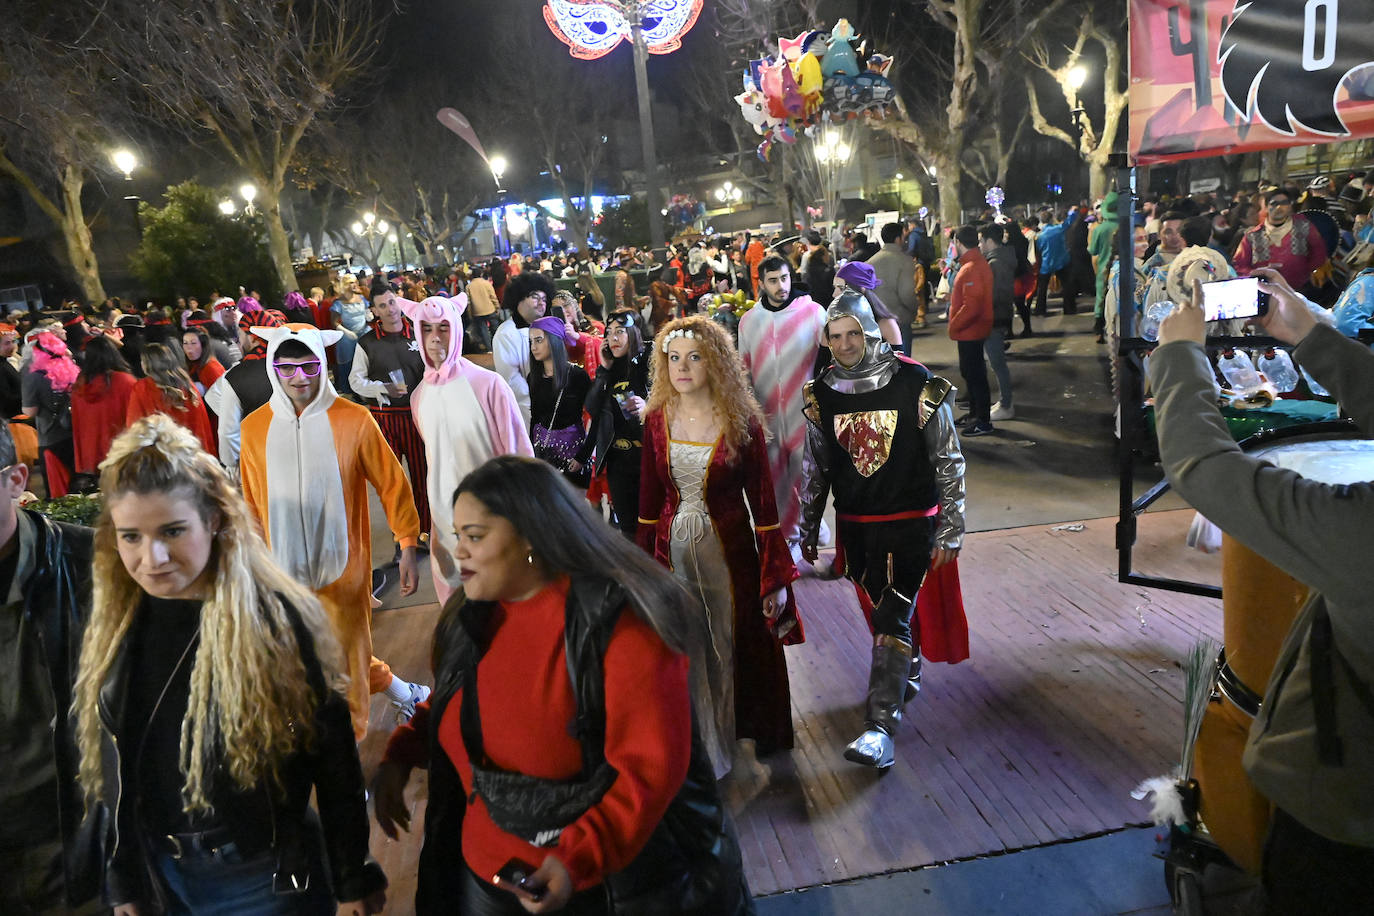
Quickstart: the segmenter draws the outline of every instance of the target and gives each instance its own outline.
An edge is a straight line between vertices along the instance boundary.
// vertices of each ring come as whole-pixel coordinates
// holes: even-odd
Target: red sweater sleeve
[[[415,712],[410,720],[394,729],[387,742],[382,760],[383,763],[393,763],[412,768],[420,768],[427,767],[429,762],[429,747],[428,740],[431,705],[428,699],[416,706]]]
[[[641,851],[685,779],[691,752],[690,702],[687,659],[671,651],[648,625],[626,608],[617,624],[605,655],[606,719],[605,756],[619,775],[602,799],[563,831],[554,852],[567,867],[578,891],[597,885],[609,874],[623,870]]]
[[[665,507],[665,487],[659,475],[659,452],[664,446],[666,435],[666,420],[662,412],[656,412],[647,418],[644,424],[638,517],[637,543],[651,556],[655,556],[658,522]]]

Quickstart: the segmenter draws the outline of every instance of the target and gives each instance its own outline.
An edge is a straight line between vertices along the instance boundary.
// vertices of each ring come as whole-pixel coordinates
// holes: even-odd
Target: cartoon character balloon
[[[855,51],[851,43],[857,36],[848,20],[841,17],[830,34],[830,39],[822,66],[823,77],[845,76],[856,77],[860,71]]]

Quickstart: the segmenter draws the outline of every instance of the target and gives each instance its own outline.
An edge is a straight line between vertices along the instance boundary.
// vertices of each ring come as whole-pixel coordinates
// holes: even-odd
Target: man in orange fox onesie
[[[378,493],[394,536],[402,549],[400,562],[401,594],[411,595],[417,587],[416,546],[420,529],[411,489],[400,464],[367,409],[338,396],[327,376],[326,348],[339,338],[339,332],[300,323],[274,328],[253,328],[254,333],[268,342],[266,359],[273,391],[269,402],[242,420],[240,469],[245,496],[258,518],[275,559],[295,578],[312,589],[325,607],[343,647],[350,681],[347,692],[356,736],[361,740],[367,729],[369,693],[386,692],[401,721],[407,721],[416,703],[428,697],[429,689],[394,677],[386,664],[371,654],[371,534],[367,489],[369,482]]]

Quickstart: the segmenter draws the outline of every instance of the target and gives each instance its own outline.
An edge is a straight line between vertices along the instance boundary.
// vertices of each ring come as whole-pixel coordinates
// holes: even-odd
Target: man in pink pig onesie
[[[424,378],[411,396],[411,408],[417,428],[424,441],[428,463],[427,486],[433,524],[431,536],[431,567],[438,599],[442,606],[460,583],[460,572],[455,557],[457,541],[453,528],[452,497],[461,479],[491,458],[508,453],[534,457],[531,443],[513,392],[503,377],[462,357],[462,314],[469,302],[465,293],[454,298],[430,297],[419,303],[398,298],[403,312],[414,325],[415,339],[420,341],[425,364]]]
[[[757,305],[746,312],[739,322],[738,349],[771,433],[767,447],[781,531],[788,543],[795,563],[802,563],[799,546],[801,501],[798,492],[802,477],[802,461],[806,436],[803,387],[813,374],[826,311],[808,295],[793,295],[790,265],[785,259],[773,255],[759,264],[760,291]],[[828,530],[822,530],[822,542],[828,541]]]

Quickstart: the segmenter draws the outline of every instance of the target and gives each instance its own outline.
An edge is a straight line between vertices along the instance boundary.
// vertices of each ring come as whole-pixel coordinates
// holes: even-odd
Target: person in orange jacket
[[[964,424],[962,436],[985,435],[994,431],[990,418],[990,390],[984,358],[984,342],[991,332],[993,323],[993,275],[987,260],[979,249],[979,232],[973,225],[963,225],[953,236],[959,267],[951,286],[948,325],[948,336],[957,343],[960,373],[963,377],[969,401],[969,412],[955,421]]]

